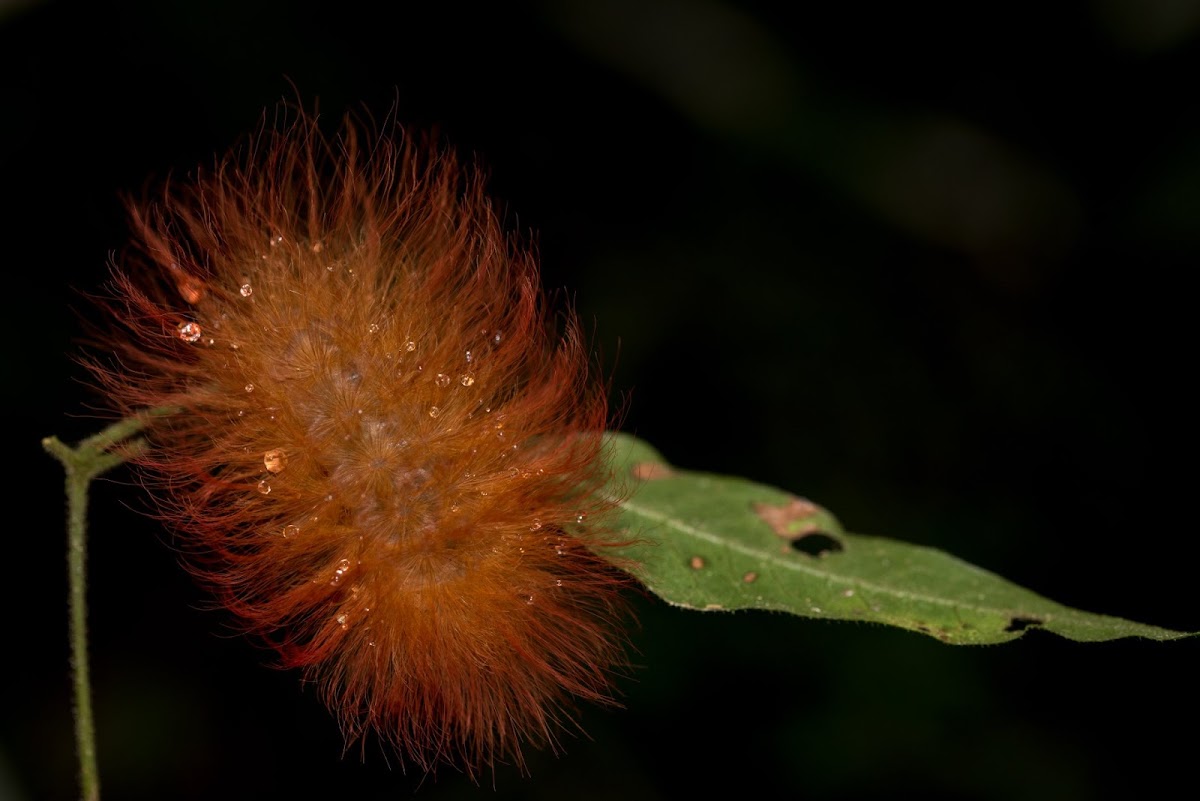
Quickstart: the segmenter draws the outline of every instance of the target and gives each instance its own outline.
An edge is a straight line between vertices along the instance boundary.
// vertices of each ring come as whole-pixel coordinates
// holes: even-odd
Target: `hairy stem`
[[[99,778],[88,658],[86,588],[86,522],[88,488],[91,480],[125,461],[142,446],[141,440],[125,442],[145,426],[146,419],[138,417],[117,422],[72,448],[55,437],[43,438],[42,447],[62,463],[66,474],[65,488],[67,501],[70,654],[73,682],[76,743],[79,765],[81,798],[85,801],[99,801]],[[125,446],[115,452],[109,449],[123,441]]]

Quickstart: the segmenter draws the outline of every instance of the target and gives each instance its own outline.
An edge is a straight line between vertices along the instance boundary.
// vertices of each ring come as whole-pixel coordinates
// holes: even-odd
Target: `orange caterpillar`
[[[190,564],[249,631],[277,649],[282,666],[303,668],[352,741],[373,730],[423,770],[448,762],[471,773],[502,761],[522,763],[521,742],[553,747],[574,698],[607,702],[613,671],[625,664],[617,620],[627,575],[597,553],[612,544],[602,524],[612,505],[594,492],[607,477],[602,441],[607,415],[604,384],[591,370],[573,314],[558,335],[544,305],[535,258],[504,234],[476,175],[447,154],[399,135],[363,136],[348,121],[333,141],[304,115],[281,130],[263,130],[244,151],[132,208],[136,249],[114,272],[113,327],[91,369],[117,411],[127,415],[152,407],[177,408],[148,432],[152,447],[142,458],[160,517],[179,535]]]

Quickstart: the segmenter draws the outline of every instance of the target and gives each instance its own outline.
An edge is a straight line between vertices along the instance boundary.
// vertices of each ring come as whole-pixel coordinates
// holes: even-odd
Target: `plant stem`
[[[75,729],[80,778],[80,793],[82,801],[99,801],[99,777],[88,656],[86,588],[86,547],[88,487],[92,479],[123,462],[141,446],[141,440],[129,443],[119,452],[109,452],[110,448],[141,430],[146,423],[142,418],[132,418],[116,423],[84,441],[74,450],[53,436],[42,440],[44,449],[61,462],[66,473],[65,488],[67,500],[67,552],[69,587],[69,617],[71,666],[73,675]]]

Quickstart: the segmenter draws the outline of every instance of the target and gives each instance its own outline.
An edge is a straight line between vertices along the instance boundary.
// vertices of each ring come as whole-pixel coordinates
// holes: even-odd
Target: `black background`
[[[96,288],[126,236],[119,195],[224,152],[278,100],[318,101],[331,122],[350,108],[428,128],[490,167],[492,194],[515,231],[535,232],[547,286],[574,300],[609,368],[625,424],[681,466],[746,476],[819,499],[853,529],[938,546],[1070,605],[1188,631],[1200,629],[1195,593],[1195,297],[1186,287],[1200,254],[1200,8],[1189,2],[811,4],[666,0],[489,3],[153,2],[0,4],[0,187],[5,201],[0,246],[7,292],[0,320],[1,397],[10,434],[3,553],[0,797],[69,798],[74,792],[59,469],[37,446],[47,433],[75,440],[97,429],[76,365],[78,291]],[[401,772],[374,747],[344,756],[334,721],[293,675],[264,669],[265,656],[226,630],[181,568],[122,471],[94,489],[90,607],[101,770],[109,799],[322,797],[669,798],[731,793],[817,799],[871,797],[1082,799],[1153,795],[1188,777],[1196,746],[1198,642],[1073,644],[1036,631],[1005,647],[955,648],[907,632],[762,614],[700,615],[638,598],[637,671],[622,685],[624,710],[584,710],[587,738],[567,738],[564,755],[530,754],[531,779],[503,767],[479,787],[450,770],[430,779]]]

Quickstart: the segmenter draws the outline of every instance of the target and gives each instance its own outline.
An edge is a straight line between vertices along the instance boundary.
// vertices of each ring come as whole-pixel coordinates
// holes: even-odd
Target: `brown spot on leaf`
[[[703,569],[706,565],[706,562],[702,556],[692,556],[689,562],[690,567],[695,570]]]
[[[742,579],[744,583],[752,583],[757,580],[758,576],[757,572],[750,571],[745,574]]]
[[[632,476],[636,479],[650,481],[668,478],[674,476],[674,471],[668,466],[664,464],[656,462],[642,462],[634,465],[631,469]]]
[[[780,550],[786,553],[789,549],[803,552],[813,556],[822,556],[827,553],[843,550],[843,544],[835,538],[821,531],[820,525],[813,518],[821,511],[818,506],[803,498],[792,497],[786,503],[778,505],[763,503],[754,503],[754,510],[758,517],[768,524],[777,535],[787,540],[787,544]]]
[[[777,535],[791,539],[817,530],[816,523],[810,519],[818,513],[819,507],[804,498],[792,497],[788,502],[778,505],[757,502],[754,506],[756,514],[774,530]]]

